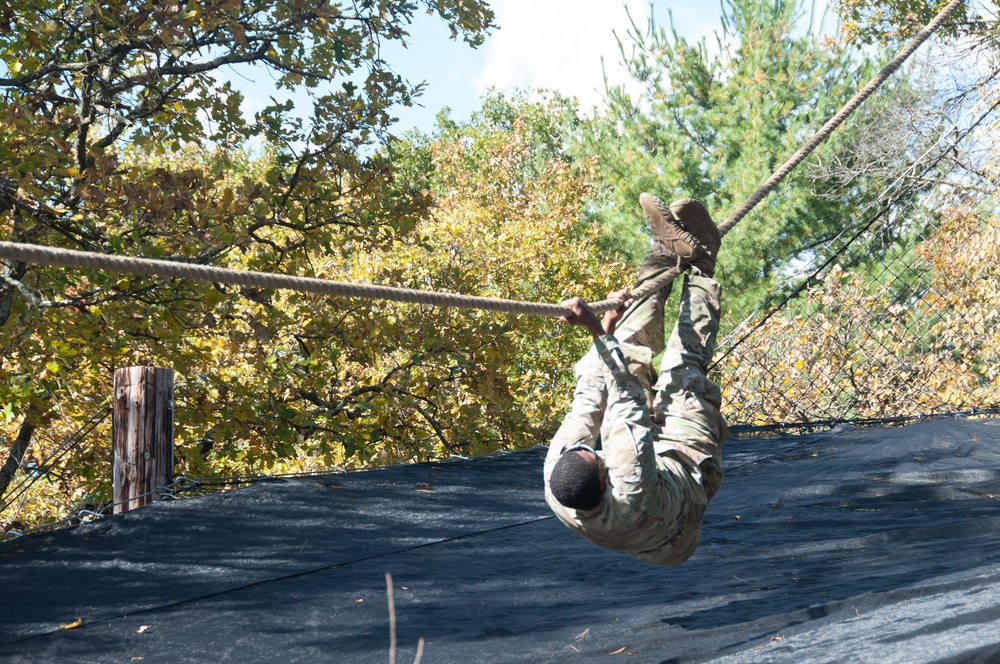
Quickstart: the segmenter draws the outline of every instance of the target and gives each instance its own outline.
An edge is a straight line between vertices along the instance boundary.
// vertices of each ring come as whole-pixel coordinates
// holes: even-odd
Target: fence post
[[[114,372],[114,394],[112,424],[113,454],[113,512],[116,514],[140,507],[159,498],[157,488],[172,483],[174,462],[173,449],[174,422],[173,393],[173,373],[171,369],[139,366],[119,369]]]

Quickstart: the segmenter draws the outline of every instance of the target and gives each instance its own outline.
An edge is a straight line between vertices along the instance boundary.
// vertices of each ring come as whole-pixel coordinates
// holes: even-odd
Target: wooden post
[[[114,372],[114,399],[112,421],[113,455],[113,498],[115,514],[138,508],[159,498],[156,488],[168,485],[173,481],[173,440],[174,430],[173,413],[173,370],[153,367],[127,367]]]

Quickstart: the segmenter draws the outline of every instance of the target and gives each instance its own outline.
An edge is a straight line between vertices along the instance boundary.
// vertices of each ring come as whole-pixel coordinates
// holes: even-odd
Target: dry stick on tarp
[[[386,571],[385,575],[387,588],[388,607],[390,622],[390,655],[389,660],[390,664],[395,664],[397,643],[396,632],[396,618],[394,600],[393,585],[391,572]],[[420,636],[418,643],[416,654],[413,664],[419,664],[422,657],[425,640]]]
[[[234,270],[174,261],[121,257],[103,254],[50,248],[27,244],[0,242],[0,258],[52,265],[80,267],[138,275],[161,276],[272,289],[287,289],[335,296],[385,300],[461,308],[470,308],[509,313],[559,317],[570,312],[561,304],[535,303],[448,293],[342,282],[277,274]],[[832,118],[751,195],[749,199],[720,225],[720,232],[725,235],[762,200],[913,54],[964,1],[953,0],[926,26]],[[632,294],[635,299],[646,297],[672,282],[683,270],[675,267],[635,289]],[[599,314],[617,308],[621,300],[608,299],[591,303],[592,309]]]

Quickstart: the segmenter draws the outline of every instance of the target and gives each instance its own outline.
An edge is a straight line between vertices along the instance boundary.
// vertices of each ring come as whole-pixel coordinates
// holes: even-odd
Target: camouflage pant
[[[633,305],[620,323],[616,333],[631,373],[638,378],[647,395],[653,432],[660,489],[673,505],[670,509],[678,523],[668,545],[646,552],[630,552],[642,559],[657,564],[675,565],[687,559],[693,552],[700,538],[700,524],[706,505],[722,484],[721,448],[730,435],[721,413],[721,390],[705,376],[715,348],[719,320],[721,288],[713,279],[685,274],[677,323],[668,341],[664,344],[664,304],[669,288]],[[605,441],[616,423],[604,419],[607,393],[599,357],[593,348],[576,366],[577,382],[572,408],[550,449],[557,451],[573,443],[568,438],[594,437],[599,429]],[[652,365],[653,358],[665,349],[658,377]]]

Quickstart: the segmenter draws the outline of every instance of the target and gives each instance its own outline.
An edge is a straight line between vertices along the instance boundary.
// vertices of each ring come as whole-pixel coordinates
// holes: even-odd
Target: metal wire
[[[49,474],[53,466],[56,462],[81,444],[83,440],[111,415],[110,405],[106,405],[91,416],[76,432],[56,447],[55,451],[44,457],[30,473],[24,473],[24,468],[21,468],[24,479],[11,487],[0,503],[8,506],[12,505],[38,481]]]
[[[908,208],[893,207],[918,190],[918,183],[958,146],[962,154],[995,152],[1000,138],[974,134],[1000,107],[1000,100],[980,112],[953,139],[938,141],[938,151],[912,183],[895,189],[874,212],[838,241],[818,250],[813,268],[789,294],[769,302],[722,341],[715,369],[724,390],[724,410],[734,429],[744,433],[805,430],[828,427],[835,423],[890,426],[938,415],[994,415],[1000,412],[1000,357],[995,330],[1000,329],[1000,275],[997,271],[1000,224],[993,212],[990,187],[974,187],[975,182],[954,180],[947,199],[938,186]],[[958,230],[941,229],[937,218],[920,222],[919,209],[938,211],[934,200],[947,200],[966,215]],[[896,227],[904,229],[909,238],[905,241]],[[961,271],[948,266],[960,260]]]
[[[716,366],[764,326],[769,319],[781,310],[790,302],[804,293],[809,286],[816,284],[820,276],[826,272],[832,265],[860,240],[864,239],[876,224],[884,219],[900,201],[915,193],[920,187],[920,179],[930,172],[966,138],[1000,107],[1000,99],[977,118],[954,139],[942,148],[911,181],[908,185],[898,188],[904,176],[900,176],[886,188],[885,194],[881,197],[884,202],[878,210],[856,225],[856,231],[837,249],[831,252],[829,256],[791,291],[783,296],[776,302],[769,298],[752,314],[735,329],[730,331],[725,345],[719,345],[724,349],[722,353],[715,361]],[[946,135],[957,128],[957,123],[943,133]],[[929,149],[916,163],[929,156]],[[887,193],[895,189],[896,193],[890,197]],[[734,339],[742,331],[742,336]]]

